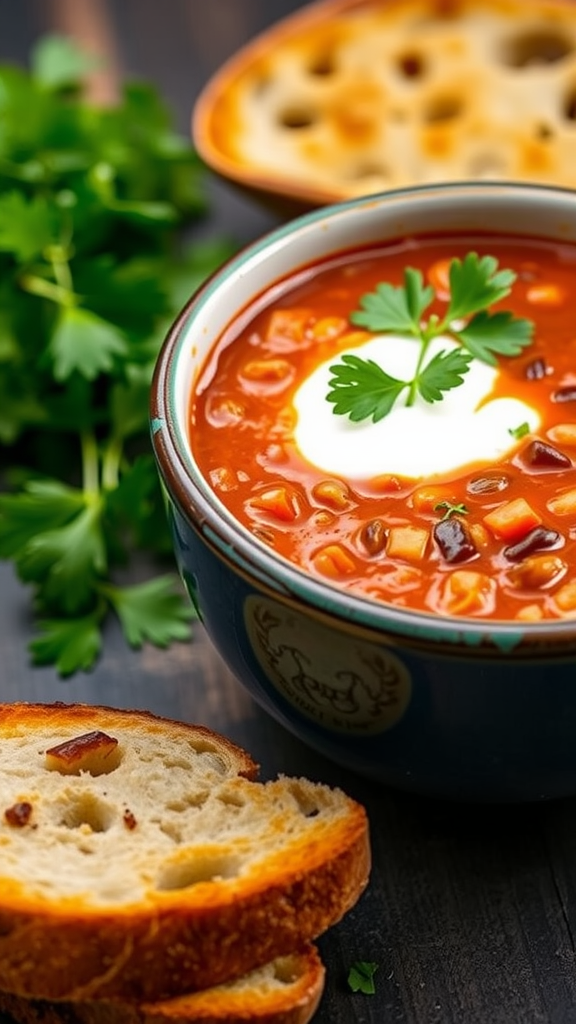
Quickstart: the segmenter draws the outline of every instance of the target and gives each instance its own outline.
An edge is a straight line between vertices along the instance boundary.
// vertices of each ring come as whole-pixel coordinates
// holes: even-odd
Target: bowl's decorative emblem
[[[388,730],[402,718],[410,701],[412,687],[410,675],[403,662],[394,654],[355,635],[338,632],[269,598],[251,596],[245,601],[244,614],[247,631],[255,654],[268,677],[285,699],[303,715],[328,730],[355,735],[370,735]]]

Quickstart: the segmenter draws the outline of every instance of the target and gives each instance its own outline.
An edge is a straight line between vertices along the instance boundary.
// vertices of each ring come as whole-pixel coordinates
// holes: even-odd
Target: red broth
[[[410,608],[458,616],[531,621],[576,616],[576,245],[503,237],[459,236],[411,239],[385,246],[345,253],[293,275],[258,298],[225,332],[212,351],[190,402],[190,441],[202,473],[230,512],[257,538],[313,576],[369,598]],[[417,267],[437,291],[433,308],[441,314],[446,307],[444,268],[449,260],[472,252],[495,255],[501,268],[511,268],[517,275],[512,291],[498,306],[535,323],[534,340],[519,356],[499,358],[499,376],[491,396],[514,395],[538,410],[542,422],[537,435],[522,436],[502,461],[470,464],[448,473],[415,479],[388,473],[358,481],[328,474],[308,463],[295,447],[293,395],[314,368],[368,335],[348,320],[362,296],[383,281],[402,285],[405,266]],[[441,526],[443,502],[461,506]]]

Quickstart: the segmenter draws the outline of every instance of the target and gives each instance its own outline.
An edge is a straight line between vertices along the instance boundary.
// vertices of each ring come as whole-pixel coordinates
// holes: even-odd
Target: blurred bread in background
[[[570,0],[322,0],[307,6],[262,35],[229,61],[206,86],[193,113],[193,139],[202,157],[217,173],[264,194],[290,197],[311,206],[386,189],[455,180],[500,179],[548,183],[572,187],[576,181],[576,5]]]

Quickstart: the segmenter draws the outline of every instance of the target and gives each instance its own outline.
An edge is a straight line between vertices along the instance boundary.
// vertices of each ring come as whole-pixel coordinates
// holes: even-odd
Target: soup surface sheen
[[[487,235],[410,238],[380,247],[343,253],[317,266],[305,268],[260,296],[223,334],[208,359],[190,401],[189,440],[200,469],[226,507],[254,536],[312,575],[375,600],[448,615],[530,621],[576,616],[576,320],[572,301],[576,276],[576,245]],[[326,400],[334,367],[345,355],[371,361],[402,382],[415,375],[421,343],[397,330],[369,330],[350,319],[382,281],[401,288],[407,266],[419,271],[435,297],[426,313],[444,317],[450,299],[448,266],[455,257],[463,263],[470,253],[492,257],[516,275],[509,294],[488,308],[491,315],[502,310],[533,322],[533,339],[514,355],[499,355],[492,366],[474,357],[459,382],[432,403],[420,395],[407,407],[405,388],[384,417],[354,422]],[[459,348],[458,336],[441,335],[431,341],[426,358]]]

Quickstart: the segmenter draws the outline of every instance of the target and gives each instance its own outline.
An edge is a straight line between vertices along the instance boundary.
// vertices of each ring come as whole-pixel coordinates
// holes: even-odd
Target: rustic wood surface
[[[25,647],[30,635],[29,598],[6,564],[0,564],[0,700],[78,701],[147,709],[183,720],[206,723],[247,747],[262,765],[263,775],[301,774],[342,786],[367,805],[371,821],[374,863],[371,885],[356,908],[319,942],[327,967],[327,988],[314,1024],[573,1024],[576,1020],[576,800],[518,808],[450,805],[386,791],[353,776],[305,748],[255,706],[219,658],[201,627],[196,627],[194,644],[130,652],[113,626],[108,630],[105,653],[94,672],[64,682],[50,669],[31,668]],[[181,131],[187,131],[191,106],[200,87],[224,58],[266,25],[302,5],[286,0],[115,0],[0,0],[0,60],[25,61],[31,43],[48,30],[68,31],[108,56],[108,72],[94,85],[105,98],[123,77],[143,77],[155,82],[173,108]],[[226,186],[213,181],[210,231],[232,231],[239,241],[251,239],[273,224],[268,215]],[[378,962],[375,996],[352,994],[345,982],[349,966],[356,958]]]

